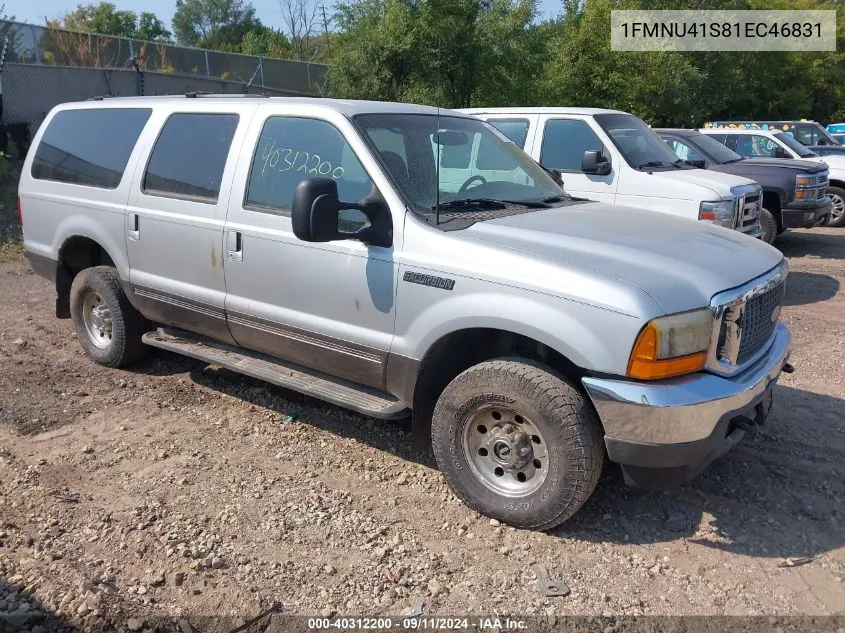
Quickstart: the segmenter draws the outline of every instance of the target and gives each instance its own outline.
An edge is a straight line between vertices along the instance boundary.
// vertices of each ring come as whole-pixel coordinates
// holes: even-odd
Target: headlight
[[[796,175],[795,198],[798,200],[813,200],[818,197],[817,182],[816,176],[802,175]]]
[[[699,216],[699,220],[712,223],[723,227],[734,228],[734,214],[735,200],[721,200],[711,202],[705,201],[700,204]]]
[[[629,377],[646,380],[661,379],[696,372],[704,368],[711,337],[712,317],[710,309],[705,308],[697,310],[660,317],[649,322],[639,334],[631,352],[627,373]]]

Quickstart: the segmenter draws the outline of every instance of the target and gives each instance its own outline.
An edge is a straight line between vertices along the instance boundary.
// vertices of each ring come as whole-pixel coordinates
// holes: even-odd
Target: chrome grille
[[[732,188],[732,192],[736,195],[734,211],[734,227],[741,232],[748,232],[753,230],[758,226],[760,213],[762,204],[762,189],[757,185],[745,185]]]
[[[785,261],[775,269],[739,288],[716,295],[711,302],[714,322],[707,365],[710,369],[719,373],[730,375],[738,372],[747,364],[752,362],[771,339],[774,333],[785,292],[787,265]]]
[[[751,299],[746,303],[740,326],[740,341],[737,360],[737,364],[741,365],[748,361],[770,338],[774,332],[785,292],[785,281],[782,281],[779,285]]]

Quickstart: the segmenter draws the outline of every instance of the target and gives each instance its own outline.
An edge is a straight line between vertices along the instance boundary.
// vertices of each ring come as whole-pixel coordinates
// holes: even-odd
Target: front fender
[[[461,278],[454,288],[461,288],[460,294],[441,289],[400,284],[397,300],[396,334],[391,352],[413,359],[422,360],[429,349],[442,337],[461,330],[484,328],[498,329],[527,337],[550,347],[584,370],[615,374],[625,374],[632,345],[646,319],[637,318],[586,304],[534,292],[524,291],[474,279]]]

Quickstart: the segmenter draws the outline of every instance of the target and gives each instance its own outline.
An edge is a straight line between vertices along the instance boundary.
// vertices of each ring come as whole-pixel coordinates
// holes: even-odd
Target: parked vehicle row
[[[833,155],[819,156],[786,133],[742,128],[704,128],[699,130],[744,157],[758,158],[798,159],[820,163],[828,166],[829,174],[829,185],[827,191],[832,203],[830,217],[827,223],[830,226],[845,226],[845,156]]]
[[[759,183],[763,189],[763,207],[760,218],[764,241],[771,244],[777,235],[789,228],[811,228],[825,223],[830,216],[832,204],[827,194],[829,174],[826,164],[799,160],[782,160],[768,157],[746,158],[738,154],[712,137],[693,130],[669,129],[657,129],[658,133],[680,159],[698,167],[744,176]]]

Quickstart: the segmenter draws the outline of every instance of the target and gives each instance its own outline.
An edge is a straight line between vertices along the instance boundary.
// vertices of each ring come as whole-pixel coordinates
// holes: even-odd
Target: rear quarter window
[[[149,194],[167,197],[182,198],[209,203],[217,202],[223,174],[239,118],[237,114],[199,113],[177,113],[170,116],[163,127],[150,156],[143,183],[143,191]]]
[[[90,109],[66,110],[57,113],[51,120],[42,136],[33,159],[31,174],[34,179],[48,180],[113,190],[119,186],[130,156],[151,112],[150,108],[92,108]]]

